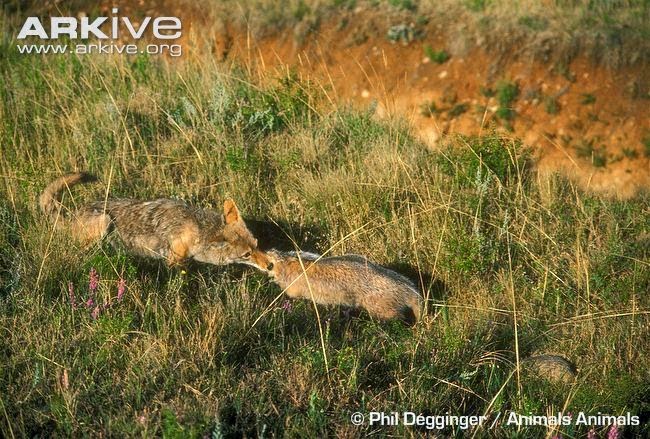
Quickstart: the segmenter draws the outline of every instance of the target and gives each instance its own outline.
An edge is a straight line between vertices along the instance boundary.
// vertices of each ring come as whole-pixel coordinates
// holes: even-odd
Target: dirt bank
[[[375,107],[378,117],[403,116],[411,122],[415,131],[430,147],[435,148],[451,134],[473,135],[494,129],[521,139],[536,151],[540,175],[561,171],[585,189],[625,199],[650,186],[650,145],[643,144],[650,138],[650,100],[640,94],[638,78],[643,74],[637,69],[608,70],[579,56],[562,70],[534,60],[494,58],[486,49],[474,47],[454,56],[454,42],[440,35],[404,44],[378,37],[355,41],[354,32],[328,22],[298,44],[293,32],[256,39],[246,33],[223,27],[214,49],[215,56],[243,61],[265,71],[288,66],[321,81],[330,98],[344,104],[351,103],[360,107]],[[426,45],[435,53],[446,53],[450,58],[438,64],[425,54]],[[369,20],[359,11],[357,21]]]
[[[320,16],[306,15],[290,25],[280,20],[273,26],[243,26],[247,19],[233,19],[217,8],[204,8],[198,3],[171,0],[153,3],[142,0],[120,3],[120,14],[134,16],[170,14],[180,16],[183,21],[184,60],[210,53],[219,61],[241,63],[264,72],[294,68],[302,75],[319,82],[334,103],[374,109],[377,117],[403,117],[410,121],[416,134],[432,149],[456,134],[473,135],[495,130],[520,139],[535,150],[540,177],[555,172],[565,174],[585,189],[606,195],[627,198],[650,187],[650,75],[646,75],[647,66],[609,68],[578,51],[569,58],[554,56],[552,44],[557,39],[539,32],[535,49],[515,46],[522,38],[507,34],[483,38],[471,30],[459,32],[462,23],[444,23],[449,17],[429,17],[383,7],[360,6],[336,9]],[[111,4],[99,1],[95,12],[109,15]]]

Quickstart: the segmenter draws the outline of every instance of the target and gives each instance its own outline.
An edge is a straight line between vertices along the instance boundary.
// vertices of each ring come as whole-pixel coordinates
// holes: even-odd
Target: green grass
[[[584,105],[590,105],[595,103],[596,102],[596,98],[593,94],[587,93],[583,94],[582,95],[581,104]]]
[[[557,98],[552,96],[546,96],[544,99],[544,106],[546,113],[553,115],[558,114],[561,108]]]
[[[596,139],[590,139],[588,140],[583,140],[576,148],[577,155],[582,158],[589,160],[593,166],[601,168],[606,166],[609,160],[605,145],[597,146],[594,144]]]
[[[459,116],[463,114],[468,111],[469,107],[469,104],[465,103],[458,103],[460,104],[455,104],[448,112],[449,117],[454,118]]]
[[[438,64],[442,64],[446,62],[450,57],[449,53],[444,50],[435,50],[429,45],[425,45],[424,48],[425,55],[429,60]]]
[[[393,7],[404,10],[413,11],[417,10],[417,6],[418,2],[413,0],[388,0],[388,4],[389,4]]]
[[[420,115],[427,117],[431,117],[436,114],[440,113],[441,110],[434,101],[428,101],[420,105]]]
[[[450,146],[434,153],[416,140],[401,121],[377,122],[371,114],[329,106],[317,88],[290,75],[254,81],[241,70],[198,58],[169,65],[157,58],[20,56],[7,44],[0,51],[0,375],[0,436],[10,436],[317,437],[361,437],[372,434],[403,436],[418,433],[410,427],[353,427],[348,419],[353,412],[409,410],[417,413],[494,415],[511,410],[524,412],[648,413],[649,310],[648,194],[624,203],[583,194],[564,179],[537,179],[519,142],[495,135],[445,140]],[[64,201],[69,207],[105,197],[178,197],[202,206],[218,206],[226,196],[234,197],[246,218],[276,223],[305,250],[361,254],[412,277],[428,299],[428,314],[413,328],[373,321],[366,315],[347,321],[336,308],[320,307],[323,343],[311,302],[293,302],[291,309],[271,302],[281,291],[260,273],[245,267],[190,266],[185,273],[117,251],[105,243],[83,248],[63,233],[56,233],[35,207],[40,190],[57,175],[80,168],[97,174],[103,183],[76,188]],[[576,362],[581,371],[574,385],[554,384],[524,370],[516,374],[516,361],[537,352],[559,353]],[[100,277],[94,301],[112,304],[93,320],[89,308],[70,306],[69,287],[79,302],[89,298],[89,271],[94,268]],[[500,104],[515,98],[512,88],[496,87]],[[515,438],[516,428],[498,425],[493,435]],[[586,427],[561,427],[561,434],[586,436]],[[527,429],[525,437],[546,437],[546,429]],[[116,300],[118,280],[127,282],[124,299]],[[444,435],[463,437],[460,430],[445,430]],[[624,429],[631,435],[649,433],[645,430]],[[291,244],[282,232],[276,239]]]
[[[650,158],[650,136],[646,136],[642,141],[643,151],[644,156]]]
[[[283,33],[288,29],[304,26],[316,32],[322,28],[328,28],[330,24],[343,22],[364,27],[370,22],[374,24],[367,37],[356,40],[360,44],[370,38],[388,38],[405,44],[425,36],[438,36],[440,27],[460,32],[469,41],[483,41],[482,48],[487,48],[492,55],[508,61],[514,51],[557,66],[561,71],[577,56],[584,56],[599,64],[612,68],[623,68],[630,65],[647,66],[650,59],[650,3],[646,0],[594,0],[541,2],[537,0],[460,0],[292,0],[285,2],[266,0],[250,0],[245,2],[213,1],[204,0],[187,6],[196,8],[196,15],[209,18],[202,25],[208,28],[214,23],[229,22],[245,32],[258,36]],[[294,37],[301,44],[304,35],[298,32]],[[549,39],[555,42],[550,46],[546,43]],[[407,23],[413,23],[415,28],[408,27]],[[358,9],[364,13],[358,14],[353,11]]]
[[[496,114],[500,119],[507,121],[513,120],[517,112],[512,108],[514,101],[518,98],[520,90],[517,83],[505,80],[497,82],[496,89],[496,98],[499,105]]]

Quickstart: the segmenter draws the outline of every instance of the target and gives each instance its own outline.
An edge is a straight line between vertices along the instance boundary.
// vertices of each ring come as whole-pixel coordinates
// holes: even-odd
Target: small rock
[[[447,77],[448,76],[448,72],[445,70],[443,71],[438,74],[438,78],[441,79],[443,79]]]
[[[575,365],[565,358],[557,355],[537,355],[523,360],[522,364],[533,371],[540,376],[550,381],[559,382],[570,383],[574,381],[577,375],[577,371]]]

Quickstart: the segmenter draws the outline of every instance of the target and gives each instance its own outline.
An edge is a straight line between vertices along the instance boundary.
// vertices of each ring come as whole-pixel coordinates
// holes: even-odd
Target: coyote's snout
[[[223,213],[191,206],[179,200],[161,199],[146,201],[131,199],[119,199],[94,202],[76,211],[66,212],[60,202],[63,191],[77,184],[97,180],[87,173],[76,173],[63,176],[50,183],[41,194],[39,202],[41,210],[52,218],[57,225],[69,228],[73,236],[83,242],[90,242],[108,236],[113,243],[118,243],[131,252],[142,256],[165,259],[170,266],[190,259],[217,265],[239,262],[246,263],[257,250],[257,242],[245,224],[234,201],[230,199],[225,200]]]
[[[419,318],[423,299],[411,281],[398,273],[376,264],[359,255],[349,255],[320,258],[312,253],[280,252],[273,250],[263,253],[264,258],[257,255],[252,259],[257,267],[269,274],[272,278],[286,293],[289,297],[311,299],[320,304],[342,305],[365,308],[371,316],[384,320],[399,319],[413,325]]]

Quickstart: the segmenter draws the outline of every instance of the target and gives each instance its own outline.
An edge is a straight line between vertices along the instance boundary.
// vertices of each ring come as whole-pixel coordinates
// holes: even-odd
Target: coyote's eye
[[[274,268],[274,264],[272,263],[268,263],[267,268],[268,271],[270,271]]]
[[[242,256],[242,257],[248,259],[246,258],[250,258],[251,254],[250,250],[249,252],[247,252],[243,255]]]

